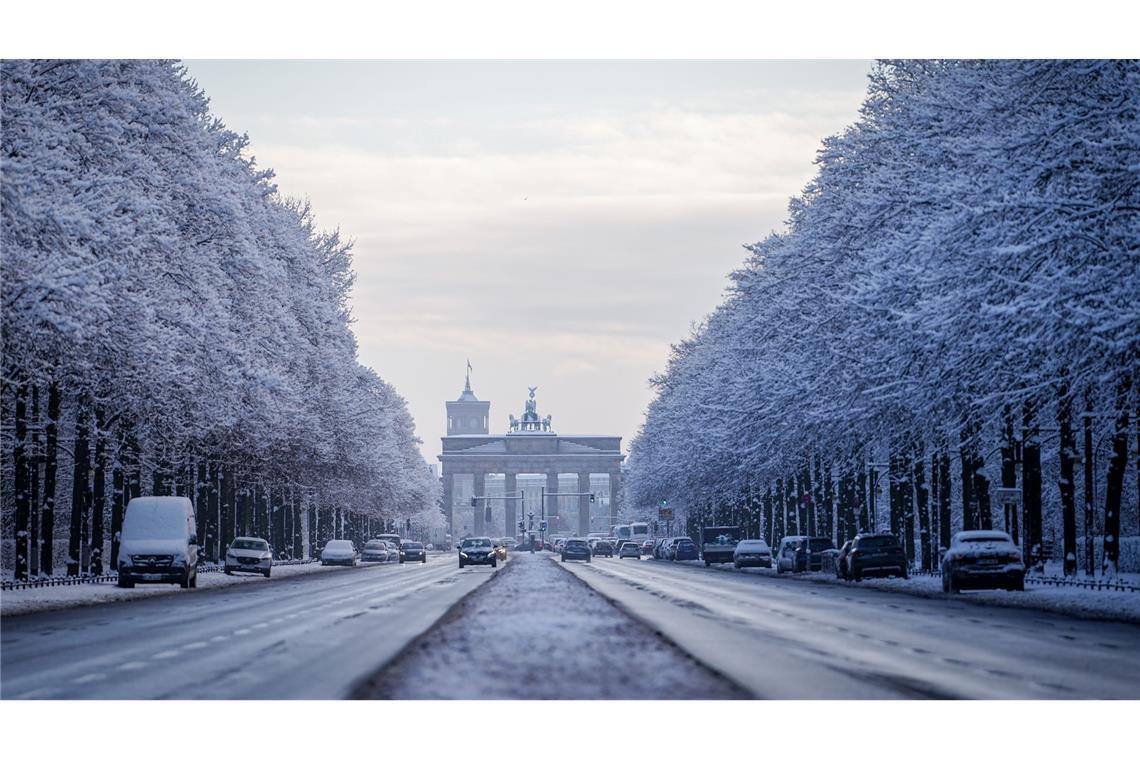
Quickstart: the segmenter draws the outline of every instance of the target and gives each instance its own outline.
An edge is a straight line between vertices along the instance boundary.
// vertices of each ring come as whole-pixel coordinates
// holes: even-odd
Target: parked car
[[[822,551],[835,548],[830,538],[822,537],[788,536],[782,540],[776,558],[777,573],[788,572],[806,572],[810,570],[817,571],[821,569],[822,563]]]
[[[740,539],[741,530],[739,526],[702,526],[701,531],[701,557],[707,567],[713,563],[725,563],[732,562],[735,548]]]
[[[662,550],[666,542],[670,540],[669,538],[663,537],[655,540],[651,554],[652,558],[657,559],[665,559]]]
[[[403,540],[399,550],[399,562],[402,564],[408,562],[415,562],[426,563],[427,559],[427,552],[422,543],[414,541]]]
[[[897,537],[891,534],[859,534],[852,540],[844,571],[844,577],[850,580],[859,581],[864,577],[870,575],[895,575],[908,578],[907,558],[903,547]]]
[[[359,556],[352,542],[348,540],[334,540],[327,542],[320,554],[321,565],[343,565],[354,566],[358,564]]]
[[[640,559],[641,553],[640,548],[637,542],[632,540],[627,540],[622,542],[618,550],[618,558],[623,559],[627,557],[631,557],[635,559]]]
[[[480,564],[489,565],[493,568],[497,566],[497,559],[492,540],[488,537],[471,537],[463,540],[458,547],[459,558],[459,567],[462,568],[470,564]]]
[[[669,558],[676,561],[689,561],[701,559],[700,553],[696,544],[692,539],[686,536],[676,538],[670,546],[669,554]]]
[[[736,568],[751,567],[759,567],[772,568],[772,552],[768,544],[762,539],[749,539],[738,542],[733,554],[733,563]]]
[[[561,561],[565,562],[569,559],[585,560],[588,564],[591,560],[591,554],[589,546],[585,539],[580,539],[572,538],[563,543],[561,551]]]
[[[612,558],[614,553],[614,548],[612,543],[607,540],[597,540],[593,546],[593,556],[603,556]]]
[[[187,497],[155,496],[134,498],[128,503],[121,528],[117,585],[122,588],[131,588],[138,582],[178,583],[182,588],[196,588],[199,555],[194,510],[191,502]]]
[[[1002,588],[1012,591],[1024,591],[1024,581],[1026,570],[1021,551],[1007,532],[987,530],[957,532],[943,558],[941,567],[943,592],[956,593],[965,588]]]
[[[848,557],[853,541],[848,539],[840,549],[836,559],[836,577],[839,579],[847,579],[847,565]]]
[[[245,572],[260,573],[267,578],[271,577],[272,553],[267,541],[263,539],[254,537],[238,537],[232,541],[226,552],[224,563],[224,571],[227,575],[231,575],[235,572]]]
[[[655,543],[653,540],[645,540],[640,544],[640,548],[642,555],[651,556]]]
[[[387,542],[392,547],[398,548],[402,541],[401,537],[395,533],[387,533],[375,536],[376,539],[383,540]]]
[[[389,558],[389,546],[387,542],[379,539],[374,539],[367,542],[364,547],[361,554],[361,560],[365,562],[386,562]]]
[[[628,543],[632,543],[637,544],[631,539],[618,539],[616,543],[615,548],[616,553],[620,556],[621,551],[624,545]],[[640,547],[638,550],[640,554]]]

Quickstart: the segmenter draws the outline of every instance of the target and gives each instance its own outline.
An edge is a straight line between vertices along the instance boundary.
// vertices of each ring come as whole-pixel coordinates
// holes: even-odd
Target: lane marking
[[[135,661],[130,662],[118,666],[117,670],[130,671],[141,669],[147,666],[146,662]]]
[[[152,659],[166,659],[176,657],[180,654],[178,650],[165,650],[167,651],[160,652],[154,655],[152,655]]]
[[[106,675],[99,673],[92,673],[72,679],[72,683],[77,684],[84,684],[106,679]]]

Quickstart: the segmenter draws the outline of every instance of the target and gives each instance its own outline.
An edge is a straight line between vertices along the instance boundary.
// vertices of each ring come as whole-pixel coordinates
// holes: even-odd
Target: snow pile
[[[175,584],[141,584],[132,589],[121,589],[112,583],[93,583],[71,586],[61,586],[0,592],[0,616],[4,617],[98,604],[130,601],[173,593],[194,594],[194,590],[182,590]],[[258,575],[245,574],[229,576],[221,572],[199,573],[197,582],[199,589],[215,588],[243,583],[273,583],[275,578],[318,572],[335,571],[339,568],[323,567],[318,563],[274,566],[270,580]]]
[[[363,695],[379,698],[406,699],[709,699],[744,697],[743,693],[626,616],[568,572],[541,555],[515,554],[493,582],[485,584],[415,646],[374,679]]]
[[[969,590],[952,596],[957,600],[992,606],[1016,607],[1061,613],[1083,618],[1140,623],[1140,592],[1101,591],[1072,587],[1058,587],[1027,584],[1025,592],[1010,592],[1002,590]],[[952,598],[941,590],[941,576],[920,575],[909,578],[867,578],[857,583],[844,581],[825,573],[808,573],[776,575],[774,570],[751,568],[739,570],[727,565],[716,565],[716,569],[728,572],[764,575],[774,579],[848,586],[852,588],[867,588],[931,598],[935,597]]]

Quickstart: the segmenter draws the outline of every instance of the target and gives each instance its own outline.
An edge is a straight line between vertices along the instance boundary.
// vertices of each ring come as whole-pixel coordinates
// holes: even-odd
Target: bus
[[[639,545],[650,538],[650,525],[646,522],[634,522],[630,524],[631,538],[639,543]]]
[[[632,537],[630,525],[615,525],[612,529],[611,534],[615,541],[619,541],[625,539],[631,539]]]

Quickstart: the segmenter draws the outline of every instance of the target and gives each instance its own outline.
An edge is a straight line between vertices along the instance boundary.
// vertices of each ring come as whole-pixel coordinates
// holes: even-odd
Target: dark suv
[[[606,540],[598,540],[593,547],[593,556],[604,556],[612,558],[613,556],[613,544]]]
[[[561,547],[561,561],[565,562],[568,560],[583,560],[588,563],[591,561],[591,550],[586,540],[573,538],[565,541]]]
[[[860,581],[864,576],[875,575],[895,575],[908,578],[907,560],[904,549],[896,536],[889,534],[859,534],[852,542],[846,559],[847,565],[845,576],[848,580]]]

